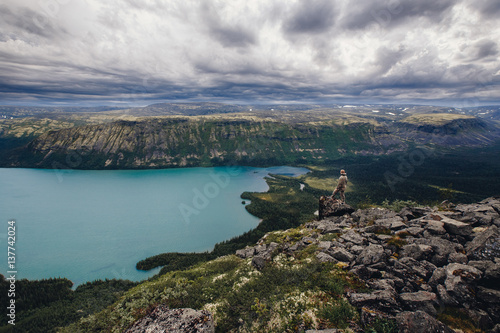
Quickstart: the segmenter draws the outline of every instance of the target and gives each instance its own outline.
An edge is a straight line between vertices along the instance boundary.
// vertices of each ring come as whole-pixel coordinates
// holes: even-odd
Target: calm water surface
[[[76,285],[97,279],[112,278],[142,280],[156,273],[159,269],[147,272],[137,271],[134,265],[140,260],[153,255],[166,252],[195,252],[211,250],[215,244],[241,234],[257,226],[258,219],[246,212],[240,196],[243,191],[266,191],[268,187],[263,178],[270,173],[295,176],[306,173],[307,169],[288,167],[258,168],[242,167],[198,168],[128,171],[62,171],[31,169],[0,169],[0,226],[0,247],[5,255],[0,256],[0,273],[5,275],[7,271],[7,222],[11,219],[16,219],[16,261],[18,278],[38,279],[54,277],[66,277],[72,280]]]

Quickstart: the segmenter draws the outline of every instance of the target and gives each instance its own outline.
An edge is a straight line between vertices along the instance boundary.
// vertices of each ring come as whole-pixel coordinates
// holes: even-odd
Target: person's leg
[[[345,196],[344,191],[340,191],[340,199],[342,203],[345,203]]]
[[[335,196],[339,191],[339,189],[337,188],[333,191],[332,196],[333,199]]]

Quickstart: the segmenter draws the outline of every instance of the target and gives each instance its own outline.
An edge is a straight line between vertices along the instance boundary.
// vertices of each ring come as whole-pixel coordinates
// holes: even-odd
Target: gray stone
[[[456,263],[467,264],[468,260],[467,256],[465,254],[456,252],[455,253],[451,253],[448,257],[449,264],[450,263]]]
[[[368,209],[358,210],[351,215],[355,222],[358,222],[361,226],[365,226],[366,224],[374,221],[378,219],[382,219],[396,217],[397,215],[396,213],[390,210],[383,208],[370,208]]]
[[[365,265],[359,265],[361,266],[356,266],[352,268],[349,272],[356,275],[361,279],[366,281],[367,280],[380,274],[380,272],[376,269],[364,266]]]
[[[430,278],[437,267],[431,263],[425,260],[419,261],[409,257],[404,257],[397,261],[394,265],[395,273],[400,277],[407,280],[410,280],[418,278],[422,278],[426,280]]]
[[[458,301],[456,300],[448,294],[445,287],[441,284],[440,284],[436,286],[436,291],[440,301],[443,305],[450,306],[455,306],[459,305]]]
[[[400,313],[396,316],[396,320],[398,324],[399,329],[399,333],[454,333],[454,331],[427,313],[423,311],[418,311],[414,312],[404,312]]]
[[[255,248],[253,247],[247,247],[243,249],[241,249],[236,251],[236,255],[241,258],[244,259],[252,257],[255,253]]]
[[[396,299],[396,295],[392,292],[388,290],[380,290],[372,293],[352,293],[349,298],[349,301],[355,306],[359,308],[364,307],[372,308],[384,311],[390,313],[397,313],[400,308],[399,304]]]
[[[265,267],[266,261],[263,256],[254,256],[252,259],[251,263],[253,267],[260,271],[261,270]]]
[[[373,264],[386,259],[386,255],[384,249],[382,245],[371,244],[363,250],[355,261],[359,264],[368,265]]]
[[[405,308],[412,311],[416,311],[419,310],[424,311],[433,316],[437,314],[436,310],[433,305],[437,303],[437,295],[431,292],[421,291],[411,293],[402,293],[399,295],[402,302]]]
[[[337,260],[350,263],[351,262],[355,259],[355,256],[348,251],[342,248],[331,248],[329,252],[333,258],[337,259]]]
[[[368,285],[372,288],[376,290],[388,290],[394,292],[396,292],[395,285],[395,281],[391,279],[373,279],[368,282]]]
[[[441,222],[443,222],[445,230],[450,233],[455,235],[468,236],[472,233],[472,227],[470,224],[458,221],[442,215],[437,215],[441,217]]]
[[[482,274],[481,271],[471,266],[455,263],[445,266],[446,278],[444,285],[448,293],[461,304],[473,302],[475,297],[474,291],[471,287],[475,284],[476,281],[480,279]]]
[[[320,221],[316,228],[317,229],[323,234],[334,233],[341,233],[343,229],[342,227],[341,227],[336,223],[332,221],[326,220],[322,220],[324,221]]]
[[[439,235],[443,235],[447,232],[446,231],[444,227],[444,223],[439,221],[429,220],[428,219],[425,229],[429,231],[430,233]]]
[[[364,238],[358,233],[353,230],[348,230],[347,232],[340,236],[340,238],[347,242],[349,242],[353,243],[357,245],[361,245],[367,240]]]
[[[349,251],[355,255],[359,255],[364,249],[364,247],[363,246],[355,245],[351,247],[350,246]]]
[[[388,229],[393,229],[391,228],[394,224],[395,229],[400,228],[406,227],[406,226],[403,222],[402,224],[403,219],[399,216],[396,216],[388,218],[378,219],[374,221],[374,225]]]
[[[466,249],[469,259],[474,260],[494,260],[494,258],[500,257],[500,234],[499,229],[496,225],[492,225],[484,231],[480,233],[470,242],[466,245]]]
[[[280,246],[278,243],[272,242],[267,246],[267,247],[265,251],[260,252],[259,255],[263,257],[266,260],[271,260],[273,256],[273,255]]]
[[[474,267],[478,269],[484,273],[487,269],[496,264],[492,261],[488,260],[472,260],[468,262],[468,265]]]
[[[433,257],[431,258],[431,262],[437,266],[443,266],[447,264],[447,259],[450,253],[453,253],[459,251],[464,248],[459,244],[455,243],[439,237],[431,237],[429,238],[422,238],[414,241],[418,244],[430,245],[435,253]]]
[[[500,304],[500,292],[499,290],[491,289],[480,286],[478,287],[477,288],[477,297],[483,301],[492,304]]]
[[[407,227],[406,224],[401,221],[395,221],[390,225],[390,229],[396,231],[403,229]]]
[[[331,256],[323,252],[319,252],[316,256],[317,260],[323,263],[326,262],[336,262],[336,260]]]
[[[260,253],[265,251],[267,249],[267,245],[265,244],[261,244],[263,245],[259,245],[255,246],[255,253],[256,255],[260,254]]]
[[[306,236],[308,237],[303,237],[301,241],[304,245],[309,245],[315,243],[316,243],[317,240],[311,237],[310,237]]]
[[[413,236],[417,236],[421,235],[424,231],[425,229],[421,227],[410,227],[403,230],[405,231],[411,235]]]
[[[405,257],[409,257],[418,260],[422,258],[423,258],[424,254],[419,245],[420,244],[407,244],[409,245],[405,245],[401,248],[400,255],[401,258]]]
[[[339,216],[348,215],[356,211],[350,205],[346,204],[342,204],[336,199],[329,196],[321,196],[319,200],[319,209],[318,207],[319,215],[319,220],[323,219],[330,216]]]
[[[318,244],[318,249],[321,250],[327,250],[331,247],[332,243],[333,242],[327,241],[320,241]]]
[[[435,288],[438,284],[442,284],[445,282],[446,278],[446,272],[444,268],[440,267],[435,269],[431,277],[428,282],[428,284]]]
[[[165,305],[162,304],[156,307],[153,311],[134,323],[133,326],[126,330],[125,333],[141,333],[168,332],[191,333],[211,333],[216,332],[212,315],[207,311],[199,311],[187,308],[175,309],[170,309]]]

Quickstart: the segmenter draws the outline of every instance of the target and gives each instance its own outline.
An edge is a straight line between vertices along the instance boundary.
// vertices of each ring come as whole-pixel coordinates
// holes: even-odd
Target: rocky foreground
[[[365,293],[347,292],[345,296],[360,312],[362,325],[367,325],[377,318],[391,318],[396,319],[400,332],[455,332],[435,317],[448,307],[458,308],[463,315],[470,318],[478,329],[491,332],[500,332],[500,197],[483,200],[476,204],[459,205],[447,204],[437,208],[406,208],[398,213],[386,209],[376,208],[361,210],[341,216],[333,216],[306,224],[306,228],[314,230],[312,235],[303,238],[294,244],[288,243],[281,244],[273,243],[265,245],[265,236],[257,246],[237,251],[237,255],[243,258],[253,257],[252,264],[260,270],[280,251],[290,255],[314,244],[318,247],[317,259],[323,262],[337,262],[364,281],[374,291]],[[332,241],[318,241],[320,234],[336,233],[340,236]]]
[[[341,329],[311,330],[311,327],[324,328],[313,307],[306,311],[310,319],[308,326],[297,326],[286,331],[311,332],[385,332],[420,333],[445,332],[500,332],[500,197],[485,199],[477,204],[455,205],[448,203],[432,208],[405,208],[398,213],[387,209],[375,208],[354,211],[347,205],[339,205],[338,209],[322,210],[323,219],[307,223],[300,228],[268,233],[254,246],[236,251],[236,257],[228,256],[219,260],[239,260],[238,267],[232,279],[229,272],[209,279],[207,283],[220,282],[220,286],[233,284],[232,290],[241,288],[253,278],[266,275],[266,268],[279,266],[286,262],[300,265],[308,261],[324,262],[333,265],[367,287],[355,288],[346,288],[341,297],[357,310],[356,320],[348,320],[348,328]],[[205,305],[201,311],[189,309],[171,309],[163,305],[158,306],[146,316],[132,325],[127,332],[212,332],[228,318],[214,309],[224,305],[224,300],[210,305]],[[241,326],[231,332],[267,331],[264,326],[245,322],[240,318]],[[291,304],[288,314],[300,308],[298,299]],[[321,300],[325,294],[320,292],[310,293]],[[385,326],[374,329],[381,321]],[[341,210],[347,213],[341,216],[336,216]],[[296,259],[304,257],[304,253],[311,254],[305,259]],[[278,316],[273,319],[277,328]],[[248,267],[246,276],[242,267]]]

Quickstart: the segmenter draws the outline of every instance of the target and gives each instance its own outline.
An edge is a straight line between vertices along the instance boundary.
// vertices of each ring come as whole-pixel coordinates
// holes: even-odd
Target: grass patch
[[[356,320],[358,314],[355,308],[351,305],[346,301],[346,300],[342,299],[337,302],[332,304],[327,304],[321,307],[318,312],[318,317],[323,320],[327,322],[327,327],[332,327],[342,329],[346,329],[349,325],[350,322]]]
[[[465,333],[484,333],[484,331],[478,328],[474,325],[473,321],[464,310],[452,307],[446,307],[442,313],[438,314],[437,319],[439,320],[451,328],[458,329]]]
[[[386,242],[390,245],[391,245],[395,246],[398,250],[399,249],[405,245],[407,245],[407,241],[401,238],[400,236],[396,235],[390,239]]]

